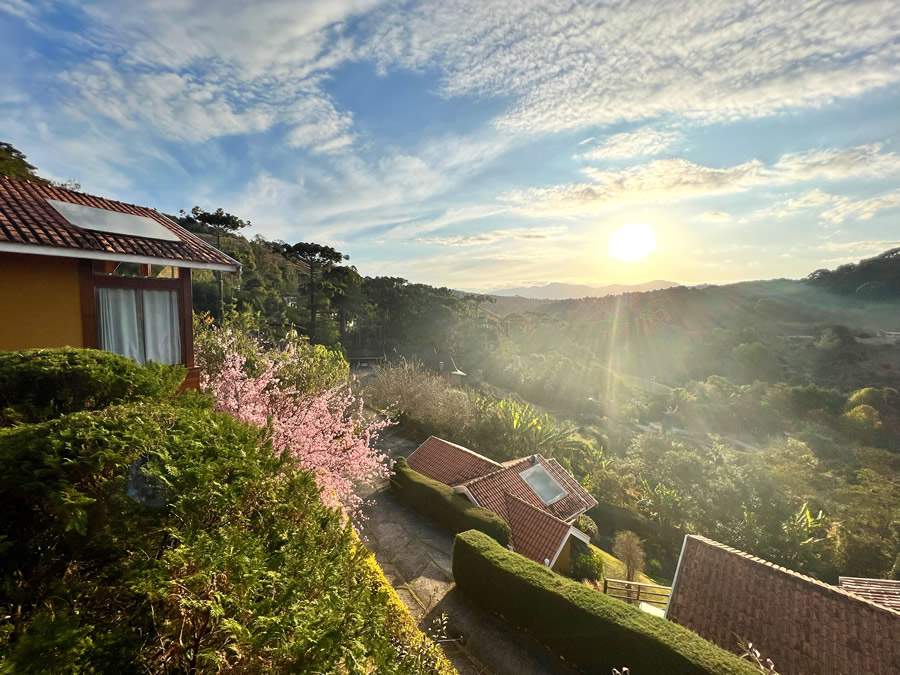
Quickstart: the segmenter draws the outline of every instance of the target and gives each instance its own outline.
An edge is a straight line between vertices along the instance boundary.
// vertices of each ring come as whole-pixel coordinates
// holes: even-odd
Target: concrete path
[[[461,674],[568,675],[575,672],[537,642],[472,604],[453,584],[451,564],[452,534],[436,526],[402,503],[384,485],[369,495],[368,517],[363,532],[365,543],[375,554],[386,575],[423,629],[428,631],[435,620],[445,613],[449,619],[448,636],[463,640],[443,643],[444,650]],[[415,444],[390,434],[382,440],[393,456],[406,456],[415,448]]]

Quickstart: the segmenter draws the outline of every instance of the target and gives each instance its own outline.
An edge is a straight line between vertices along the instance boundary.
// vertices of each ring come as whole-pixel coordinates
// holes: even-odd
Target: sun
[[[644,259],[651,253],[656,250],[656,239],[652,227],[647,224],[627,224],[620,227],[611,234],[609,241],[609,255],[613,258],[625,262],[636,262]]]

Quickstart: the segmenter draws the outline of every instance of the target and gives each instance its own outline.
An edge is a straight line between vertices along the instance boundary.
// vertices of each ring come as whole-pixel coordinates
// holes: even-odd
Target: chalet
[[[463,447],[431,436],[406,459],[412,469],[449,486],[476,505],[496,513],[509,524],[511,535],[510,546],[517,552],[557,571],[567,571],[570,567],[574,539],[588,545],[589,537],[572,524],[577,517],[598,504],[596,500],[554,459],[547,459],[538,454],[523,458],[499,463]]]
[[[0,177],[0,350],[69,346],[98,348],[121,354],[140,362],[184,364],[189,370],[186,386],[196,386],[197,378],[193,355],[191,270],[239,271],[239,263],[157,211],[37,182]]]

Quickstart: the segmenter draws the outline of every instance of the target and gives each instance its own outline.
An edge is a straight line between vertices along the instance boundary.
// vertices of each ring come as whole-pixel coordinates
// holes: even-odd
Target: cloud
[[[648,163],[616,170],[601,170],[590,167],[583,169],[590,182],[506,192],[502,199],[518,212],[528,215],[578,216],[629,203],[668,203],[688,199],[741,192],[764,185],[781,186],[814,181],[837,181],[852,178],[881,178],[900,173],[900,156],[891,152],[883,152],[879,143],[842,149],[826,149],[787,154],[769,166],[756,159],[725,168],[704,166],[684,159],[654,160]],[[787,203],[779,208],[799,208]],[[815,195],[806,199],[822,198]]]
[[[698,220],[709,223],[726,223],[731,221],[732,217],[730,214],[723,211],[707,211],[702,213],[698,216]]]
[[[447,0],[390,5],[368,17],[369,39],[360,47],[360,54],[377,62],[382,70],[399,67],[422,71],[433,68],[442,74],[441,91],[445,96],[504,97],[513,103],[495,122],[499,128],[536,133],[655,118],[666,113],[707,122],[760,117],[794,109],[815,107],[900,83],[900,7],[891,0],[808,2],[710,0],[702,3],[596,3],[589,0],[496,0]]]
[[[417,239],[417,243],[445,246],[484,246],[511,240],[527,241],[544,240],[556,237],[566,232],[566,228],[561,226],[550,226],[552,227],[504,229],[490,230],[468,235],[453,235],[429,237],[421,237]]]
[[[577,157],[586,160],[615,160],[658,155],[681,139],[681,134],[673,131],[659,131],[648,127],[631,132],[620,133],[608,137],[605,141],[581,154]]]
[[[833,225],[839,225],[849,220],[869,220],[882,211],[900,208],[900,190],[890,191],[873,197],[857,199],[842,195],[831,194],[820,189],[814,189],[752,213],[753,219],[774,218],[782,219],[803,211],[817,211],[822,220]]]

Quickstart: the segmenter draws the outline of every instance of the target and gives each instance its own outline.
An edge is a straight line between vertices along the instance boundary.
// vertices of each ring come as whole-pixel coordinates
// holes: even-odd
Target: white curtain
[[[138,320],[138,292],[134,289],[100,288],[98,292],[98,304],[100,343],[101,348],[133,359],[141,363],[145,360],[143,335]]]
[[[166,364],[176,364],[181,362],[181,339],[179,327],[179,305],[176,291],[156,290],[144,290],[143,295],[143,318],[145,353],[146,360]]]

